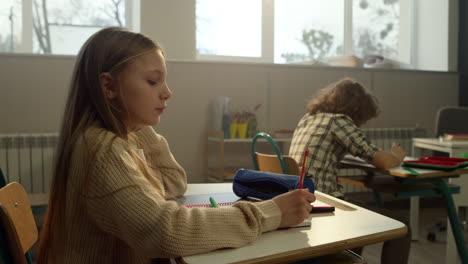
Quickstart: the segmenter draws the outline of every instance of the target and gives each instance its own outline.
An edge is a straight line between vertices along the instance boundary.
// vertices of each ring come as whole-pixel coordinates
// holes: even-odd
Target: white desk
[[[420,174],[415,176],[400,167],[387,169],[378,169],[369,164],[346,160],[342,160],[341,164],[350,168],[357,168],[369,172],[375,172],[394,176],[402,179],[401,183],[393,185],[405,187],[405,184],[418,183],[429,183],[433,186],[426,188],[410,190],[411,203],[410,214],[410,225],[412,229],[412,235],[417,236],[419,217],[419,196],[427,190],[435,189],[437,192],[431,192],[432,195],[440,195],[444,200],[448,210],[447,239],[447,247],[446,263],[457,263],[460,259],[456,256],[459,256],[466,261],[463,263],[468,263],[468,253],[465,245],[463,236],[455,206],[454,200],[446,182],[445,183],[444,178],[452,179],[458,176],[467,177],[468,169],[465,168],[452,171],[446,171],[422,169],[413,169]],[[457,234],[457,242],[456,244],[453,234]],[[368,186],[372,187],[372,181],[369,181]],[[377,189],[382,187],[375,185],[373,188]]]
[[[320,256],[348,249],[380,242],[404,236],[407,231],[406,226],[402,223],[387,217],[327,195],[316,192],[319,201],[336,206],[335,214],[311,215],[312,227],[297,228],[278,230],[262,234],[256,241],[240,248],[232,249],[224,249],[202,254],[185,257],[177,259],[177,263],[198,263],[202,264],[219,263],[283,263]],[[186,195],[197,194],[223,193],[232,191],[232,183],[220,183],[218,184],[189,184]]]
[[[423,148],[432,150],[436,150],[449,153],[451,157],[460,157],[460,153],[468,153],[468,141],[464,140],[465,141],[453,141],[443,140],[436,138],[413,138],[413,148]]]
[[[461,157],[461,153],[468,153],[468,141],[449,141],[436,138],[413,138],[413,156],[422,156],[421,154],[423,149],[438,151],[448,153],[450,157]],[[461,206],[468,207],[468,174],[463,177],[450,179],[450,183],[456,184],[460,186],[460,194],[455,195],[453,196],[456,207]],[[458,261],[456,252],[455,241],[452,234],[450,225],[448,223],[447,238],[447,248],[446,263],[455,263]],[[412,203],[419,204],[419,198],[412,198]],[[465,220],[468,218],[468,210],[466,210]]]
[[[432,150],[448,153],[450,157],[456,157],[460,158],[462,153],[468,153],[468,141],[446,141],[440,140],[436,138],[413,138],[413,156],[420,157],[423,149]],[[457,206],[468,206],[468,177],[462,177],[450,179],[450,182],[459,185],[461,188],[460,194],[454,195],[454,199]]]

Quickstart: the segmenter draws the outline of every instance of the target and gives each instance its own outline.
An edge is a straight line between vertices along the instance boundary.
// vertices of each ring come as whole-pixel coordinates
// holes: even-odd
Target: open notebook
[[[235,203],[242,200],[237,196],[233,193],[216,193],[212,194],[206,194],[192,195],[188,195],[181,197],[175,199],[177,202],[189,208],[198,207],[210,207],[210,202],[208,198],[213,197],[220,207],[225,206],[231,206]]]
[[[417,175],[434,172],[434,168],[414,168],[408,169],[407,167],[409,166],[401,166],[397,167],[391,168],[392,171],[396,173],[400,173],[404,175]],[[342,163],[356,165],[364,167],[375,168],[375,166],[360,158],[349,154],[348,154],[343,158]],[[408,161],[412,161],[418,158],[408,156],[404,158],[404,165],[406,165]]]
[[[219,207],[231,206],[235,203],[239,201],[245,201],[237,196],[233,193],[215,193],[213,194],[186,195],[182,197],[176,198],[175,201],[189,208],[206,207],[211,207],[209,199],[211,196],[217,203]],[[295,227],[311,227],[311,215],[303,222],[295,226],[291,226],[290,228]],[[321,202],[317,200],[312,204],[315,206],[328,206],[328,204]],[[247,201],[257,202],[261,200],[256,200],[252,199]],[[331,211],[330,214],[334,214]]]

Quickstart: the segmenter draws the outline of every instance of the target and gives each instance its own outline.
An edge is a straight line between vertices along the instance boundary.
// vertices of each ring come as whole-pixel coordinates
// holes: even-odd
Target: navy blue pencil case
[[[233,180],[233,190],[236,195],[242,198],[251,197],[261,199],[263,200],[270,199],[276,196],[287,192],[291,190],[297,189],[300,177],[298,176],[263,172],[251,170],[239,169],[236,173]],[[314,183],[310,177],[305,177],[303,184],[303,188],[308,188],[311,193],[315,192]]]

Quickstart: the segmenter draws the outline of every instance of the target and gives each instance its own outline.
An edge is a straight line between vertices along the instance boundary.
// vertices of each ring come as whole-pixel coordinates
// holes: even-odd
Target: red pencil
[[[298,187],[298,189],[302,189],[303,187],[303,183],[306,171],[305,170],[306,165],[306,161],[308,157],[309,153],[309,149],[306,149],[304,153],[304,156],[301,171]]]

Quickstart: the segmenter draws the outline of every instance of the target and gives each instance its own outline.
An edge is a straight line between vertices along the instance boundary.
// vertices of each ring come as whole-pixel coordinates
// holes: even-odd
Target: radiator
[[[5,176],[7,182],[19,182],[30,193],[38,193],[49,192],[50,182],[52,175],[52,171],[53,157],[58,139],[58,133],[45,133],[43,134],[0,134],[0,166]],[[409,155],[412,147],[412,138],[417,137],[425,137],[425,130],[421,128],[368,128],[363,130],[366,136],[372,143],[385,150],[390,150],[392,142],[399,142]],[[370,190],[349,184],[343,184],[344,192],[365,192]],[[339,173],[340,176],[362,175],[362,171],[355,169],[342,169]]]
[[[389,151],[394,141],[400,144],[403,148],[408,154],[408,155],[412,155],[412,138],[419,137],[426,137],[426,130],[422,128],[367,128],[362,130],[363,131],[367,139],[378,147],[384,150]],[[371,191],[366,188],[360,187],[350,184],[343,184],[344,193],[351,192],[366,192]],[[348,176],[361,175],[364,173],[360,170],[356,169],[341,169],[338,176]]]
[[[50,183],[52,175],[53,158],[58,139],[58,134],[51,133],[45,134],[0,134],[0,166],[7,182],[19,182],[25,188],[28,193],[44,193],[49,192]]]

